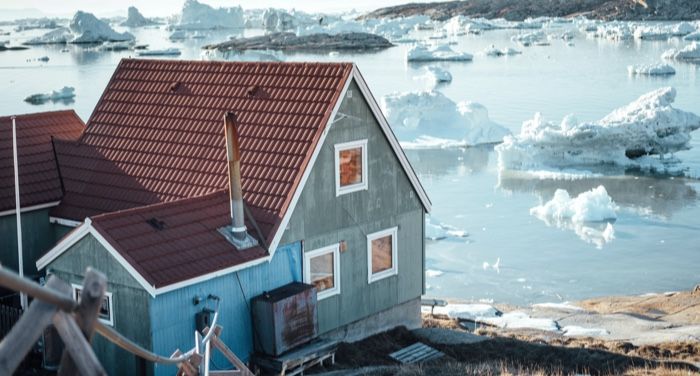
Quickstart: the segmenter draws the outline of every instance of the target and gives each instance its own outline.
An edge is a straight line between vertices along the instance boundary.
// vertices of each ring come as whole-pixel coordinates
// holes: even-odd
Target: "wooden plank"
[[[96,356],[90,344],[86,339],[77,324],[73,319],[72,315],[59,311],[53,317],[53,323],[62,339],[66,349],[75,363],[77,369],[80,375],[85,376],[107,375]]]
[[[84,280],[79,304],[74,316],[76,323],[80,329],[88,343],[90,343],[98,317],[107,285],[107,279],[105,275],[91,268],[87,268]],[[62,355],[58,376],[71,376],[77,373],[76,365],[69,352],[64,351]]]
[[[177,375],[193,376],[197,376],[198,372],[196,368],[188,362],[186,361],[184,362],[178,363],[177,368],[178,366],[178,371]],[[177,348],[176,351],[169,358],[176,358],[184,354]]]
[[[237,357],[233,351],[221,341],[219,337],[222,330],[222,326],[216,325],[215,332],[211,339],[212,344],[240,371],[242,376],[252,376],[253,374],[243,362]],[[204,329],[205,337],[208,332],[209,327]]]
[[[388,355],[402,364],[409,364],[428,361],[441,357],[445,354],[431,347],[420,342],[418,342],[407,347],[392,353]]]
[[[51,322],[53,317],[58,309],[55,305],[38,300],[34,300],[28,309],[0,343],[0,375],[12,375],[25,356],[40,337],[44,330]],[[57,293],[69,296],[71,291],[71,286],[52,275],[45,286]]]

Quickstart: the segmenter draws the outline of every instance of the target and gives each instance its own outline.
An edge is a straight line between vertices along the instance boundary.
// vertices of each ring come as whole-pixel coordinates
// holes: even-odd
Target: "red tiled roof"
[[[136,208],[92,217],[92,225],[136,270],[149,283],[157,288],[193,278],[263,257],[269,254],[260,246],[240,251],[236,251],[228,241],[218,233],[217,229],[230,224],[228,193],[223,189],[207,195]]]
[[[227,170],[223,121],[224,112],[230,111],[236,114],[241,150],[241,168],[244,199],[269,244],[291,202],[292,197],[342,90],[353,69],[352,63],[265,63],[143,60],[127,58],[120,63],[88,122],[87,127],[77,144],[57,143],[57,150],[66,192],[60,206],[51,211],[54,216],[76,220],[109,212],[205,195],[227,188]]]
[[[79,137],[85,126],[81,119],[71,110],[20,115],[16,116],[20,193],[20,203],[23,208],[52,202],[60,200],[62,195],[61,185],[55,159],[51,138],[74,140]],[[11,210],[15,209],[14,175],[12,141],[12,121],[10,116],[0,117],[0,211]]]

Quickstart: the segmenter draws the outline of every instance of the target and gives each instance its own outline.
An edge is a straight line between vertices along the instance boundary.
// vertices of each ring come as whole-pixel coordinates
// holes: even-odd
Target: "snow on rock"
[[[130,41],[134,40],[134,36],[129,33],[119,33],[115,31],[105,22],[100,20],[92,14],[80,11],[77,11],[71,21],[69,27],[73,35],[73,39],[68,43],[85,43],[125,41]]]
[[[612,200],[608,193],[603,185],[583,193],[574,198],[570,197],[568,191],[561,189],[556,190],[553,198],[548,202],[530,209],[530,214],[543,219],[553,219],[558,221],[567,219],[573,222],[596,222],[616,219],[618,207]]]
[[[673,48],[667,51],[662,54],[662,58],[667,59],[686,61],[696,61],[700,60],[700,43],[696,42],[692,42],[691,44],[679,50]]]
[[[183,6],[178,25],[173,26],[177,29],[187,29],[191,30],[200,29],[218,29],[241,28],[245,26],[242,8],[240,6],[229,8],[214,8],[206,4],[200,3],[196,0],[186,0]]]
[[[407,61],[412,62],[450,61],[470,61],[474,58],[471,54],[464,52],[457,52],[451,49],[450,45],[444,44],[442,45],[433,46],[417,45],[411,48],[407,52]]]
[[[515,55],[522,54],[522,52],[509,47],[501,49],[496,48],[493,44],[491,46],[487,48],[482,52],[484,55],[497,57],[506,56],[510,56]]]
[[[51,93],[41,94],[34,94],[27,97],[24,101],[34,104],[41,104],[45,103],[49,101],[55,102],[60,101],[68,101],[72,100],[75,96],[75,88],[67,86],[58,91],[52,91]]]
[[[121,26],[130,27],[140,27],[152,25],[157,24],[154,22],[146,18],[140,13],[136,7],[130,6],[128,10],[127,20],[122,23]]]
[[[485,319],[497,318],[504,314],[490,305],[486,304],[448,304],[445,306],[436,306],[432,309],[434,314],[448,316],[449,318],[475,321]]]
[[[516,312],[511,312],[505,313],[498,317],[488,317],[478,318],[474,321],[493,325],[501,328],[516,329],[534,329],[546,331],[559,331],[559,326],[555,320],[547,318],[533,318],[523,312],[514,311]]]
[[[425,238],[431,240],[441,240],[451,238],[465,238],[469,236],[469,235],[466,231],[457,229],[456,227],[440,222],[429,216],[426,216],[425,223]]]
[[[440,92],[432,90],[420,92],[396,93],[384,96],[381,100],[381,106],[384,113],[400,141],[414,141],[423,136],[462,141],[462,146],[501,142],[509,132],[506,128],[495,123],[489,119],[487,108],[477,103],[471,102],[455,103]]]
[[[442,83],[447,83],[452,81],[452,76],[450,72],[442,68],[435,66],[429,66],[424,68],[424,74],[419,76],[415,77],[416,79],[428,81],[430,84],[435,85]]]
[[[555,303],[541,303],[533,304],[533,308],[538,309],[538,308],[549,309],[568,312],[575,311],[583,311],[583,308],[574,305],[568,302],[559,303]]]
[[[672,104],[676,96],[676,91],[671,87],[665,87],[643,95],[633,102],[612,112],[599,121],[579,123],[573,116],[569,115],[559,124],[545,121],[541,114],[537,113],[534,119],[524,122],[519,135],[504,137],[504,142],[496,147],[500,169],[521,170],[538,170],[549,167],[558,169],[609,164],[660,172],[667,172],[670,165],[679,161],[672,159],[664,158],[665,155],[690,148],[691,132],[700,128],[700,116],[674,108]]]
[[[658,63],[656,64],[652,64],[632,65],[628,66],[628,73],[631,75],[672,75],[676,73],[675,69],[671,65],[662,63]]]
[[[606,336],[610,334],[610,332],[603,328],[586,328],[578,326],[570,325],[571,326],[566,326],[561,329],[564,336],[575,337],[599,337]]]

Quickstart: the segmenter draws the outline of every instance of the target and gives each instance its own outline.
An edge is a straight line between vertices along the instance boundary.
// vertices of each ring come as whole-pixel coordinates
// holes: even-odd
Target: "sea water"
[[[605,295],[632,294],[687,289],[700,282],[700,180],[600,170],[588,178],[551,178],[497,170],[497,157],[491,145],[464,149],[406,151],[432,201],[431,221],[466,231],[468,236],[426,241],[426,268],[433,271],[426,279],[427,296],[480,300],[484,299],[515,304],[579,299]],[[677,38],[660,41],[612,41],[588,38],[577,32],[573,41],[551,40],[549,46],[522,47],[510,41],[518,30],[500,30],[450,38],[453,49],[475,54],[473,62],[434,63],[452,73],[453,82],[436,87],[454,101],[471,100],[487,106],[491,119],[517,133],[522,123],[539,111],[548,119],[559,122],[565,115],[573,113],[579,121],[592,121],[654,89],[672,85],[678,91],[675,107],[700,114],[700,65],[672,62],[677,74],[666,77],[632,77],[627,74],[627,65],[660,62],[664,50],[688,44]],[[73,108],[86,121],[120,59],[135,55],[134,51],[104,52],[88,46],[53,46],[35,46],[28,50],[0,52],[0,115]],[[614,225],[615,238],[601,245],[591,241],[580,227],[549,225],[530,214],[529,209],[551,199],[557,189],[566,189],[572,197],[602,184],[619,208]],[[387,50],[367,53],[277,54],[284,61],[354,61],[377,98],[390,93],[430,89],[429,84],[413,77],[423,74],[424,64],[407,64],[404,57],[409,46],[401,44]],[[141,44],[149,44],[150,49],[179,48],[183,52],[179,59],[202,59],[201,45],[227,40],[233,31],[209,32],[205,38],[173,42],[167,39],[169,32],[162,27],[130,30]],[[57,90],[64,86],[76,87],[75,101],[30,105],[22,100],[29,95]],[[696,132],[692,150],[676,154],[687,164],[700,166],[700,135]],[[500,49],[510,46],[524,52],[516,56],[490,57],[478,53],[493,45]],[[43,33],[37,29],[2,37],[16,44]],[[214,54],[206,58],[236,60],[241,56]],[[587,224],[592,228],[602,229],[603,224]],[[48,55],[49,62],[35,60]],[[260,34],[246,29],[245,35]]]

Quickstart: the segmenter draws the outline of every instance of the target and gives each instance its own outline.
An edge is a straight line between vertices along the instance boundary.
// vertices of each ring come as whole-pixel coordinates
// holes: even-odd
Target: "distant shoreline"
[[[436,21],[444,21],[456,16],[481,17],[488,19],[501,18],[511,21],[522,21],[528,18],[547,17],[559,17],[568,18],[582,16],[591,19],[610,21],[614,20],[625,21],[689,21],[700,20],[700,2],[693,0],[679,0],[666,4],[659,0],[612,0],[570,1],[552,5],[554,2],[542,1],[495,0],[465,0],[428,3],[413,3],[381,8],[368,13],[360,18],[390,18],[425,15]]]

